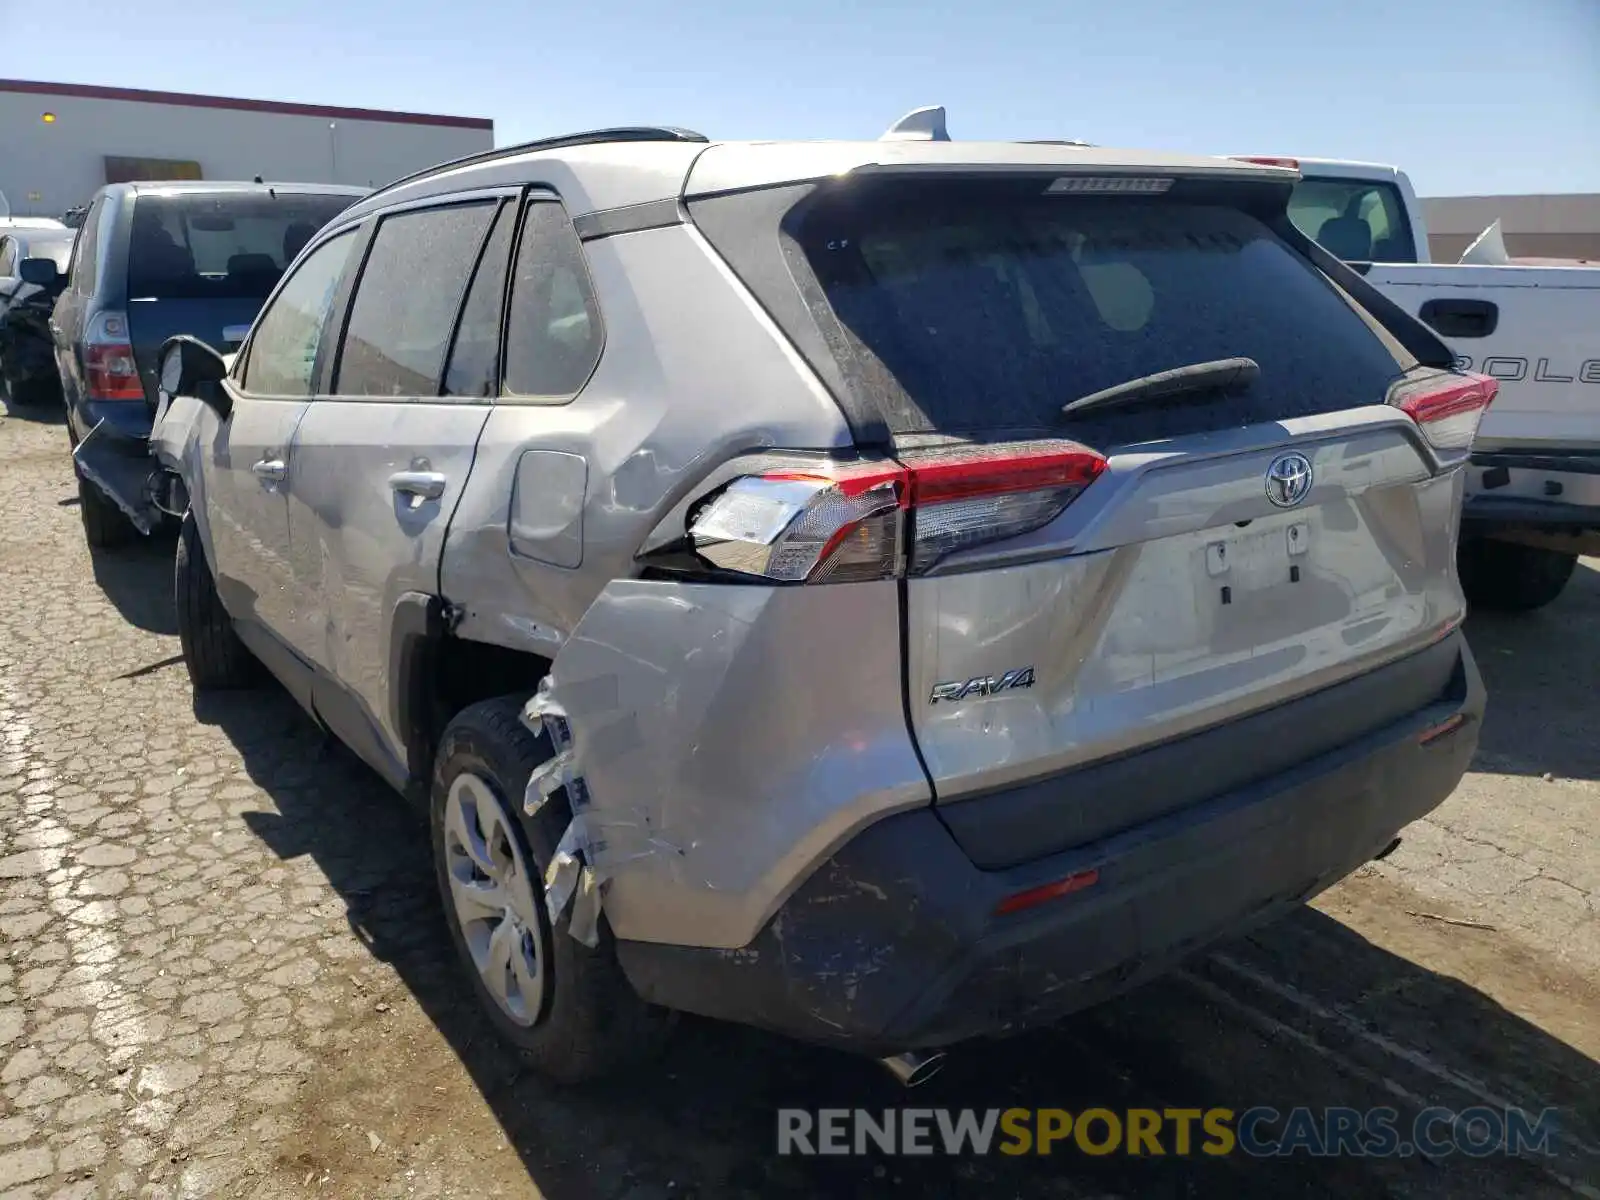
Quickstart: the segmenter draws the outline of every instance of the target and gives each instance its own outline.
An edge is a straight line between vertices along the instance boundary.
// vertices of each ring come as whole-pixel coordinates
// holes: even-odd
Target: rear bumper
[[[618,955],[633,986],[650,1002],[877,1055],[1008,1033],[1064,1016],[1142,982],[1209,944],[1282,914],[1374,857],[1409,823],[1432,810],[1455,789],[1475,749],[1485,694],[1469,650],[1459,632],[1450,638],[1457,664],[1444,693],[1399,720],[1285,770],[1084,846],[1004,870],[976,867],[931,808],[879,820],[840,849],[794,892],[749,947],[723,951],[621,941]],[[994,914],[1004,898],[1091,869],[1100,873],[1096,885],[1011,915]],[[1458,727],[1423,744],[1422,735],[1459,715]]]
[[[165,525],[168,519],[156,502],[164,492],[165,477],[170,473],[163,470],[152,455],[146,438],[126,435],[109,421],[103,421],[90,429],[74,448],[73,457],[76,470],[117,505],[141,533],[149,535]]]
[[[72,414],[78,437],[87,437],[88,433],[103,422],[110,430],[126,439],[140,443],[148,442],[152,426],[152,412],[148,404],[141,400],[106,400],[84,399],[79,402]],[[129,453],[139,453],[143,451],[130,448]]]
[[[1600,530],[1600,450],[1539,450],[1519,449],[1473,453],[1462,519],[1466,536],[1492,536],[1532,532],[1569,536]],[[1579,547],[1575,552],[1593,552]]]

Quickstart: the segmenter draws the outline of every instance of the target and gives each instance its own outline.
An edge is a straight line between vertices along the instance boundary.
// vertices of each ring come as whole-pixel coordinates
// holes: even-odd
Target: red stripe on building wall
[[[0,79],[0,93],[30,94],[256,112],[353,120],[478,129],[492,131],[494,122],[490,119],[245,99],[114,87]]]

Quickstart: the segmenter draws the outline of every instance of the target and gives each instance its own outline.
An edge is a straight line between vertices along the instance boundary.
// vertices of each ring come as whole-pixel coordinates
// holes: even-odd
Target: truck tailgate
[[[1547,267],[1381,264],[1373,265],[1366,279],[1403,307],[1433,326],[1457,355],[1457,366],[1486,374],[1500,381],[1499,394],[1478,428],[1477,450],[1525,447],[1600,449],[1600,270],[1586,267]]]

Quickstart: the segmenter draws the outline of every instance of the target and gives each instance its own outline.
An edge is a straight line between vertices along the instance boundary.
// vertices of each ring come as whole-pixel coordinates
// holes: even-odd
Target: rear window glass
[[[26,245],[27,257],[47,258],[54,262],[59,270],[64,272],[68,266],[72,245],[72,239],[31,240]]]
[[[231,194],[140,195],[134,203],[129,248],[129,296],[135,298],[176,299],[233,298],[265,300],[289,264],[317,230],[355,201],[354,196],[244,192]]]
[[[1416,262],[1417,254],[1401,197],[1396,186],[1362,181],[1308,178],[1296,184],[1288,206],[1288,218],[1307,236],[1319,242],[1330,254],[1350,262]]]
[[[838,322],[893,376],[893,385],[881,389],[893,432],[989,433],[1056,430],[1096,444],[1136,441],[1380,402],[1387,385],[1402,369],[1398,358],[1342,294],[1254,217],[1230,207],[1165,200],[1068,198],[925,182],[919,187],[854,188],[808,212],[798,237]],[[1262,372],[1248,393],[1158,401],[1066,420],[1059,409],[1074,399],[1154,372],[1231,357],[1253,358]]]

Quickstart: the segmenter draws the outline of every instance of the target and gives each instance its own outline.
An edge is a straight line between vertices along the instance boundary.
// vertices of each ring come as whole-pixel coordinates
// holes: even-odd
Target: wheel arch
[[[443,596],[412,592],[401,596],[392,612],[388,661],[389,678],[388,697],[390,726],[403,738],[408,799],[420,805],[426,805],[438,742],[450,720],[470,704],[505,695],[531,694],[550,669],[551,660],[530,652],[455,635],[456,612]]]

